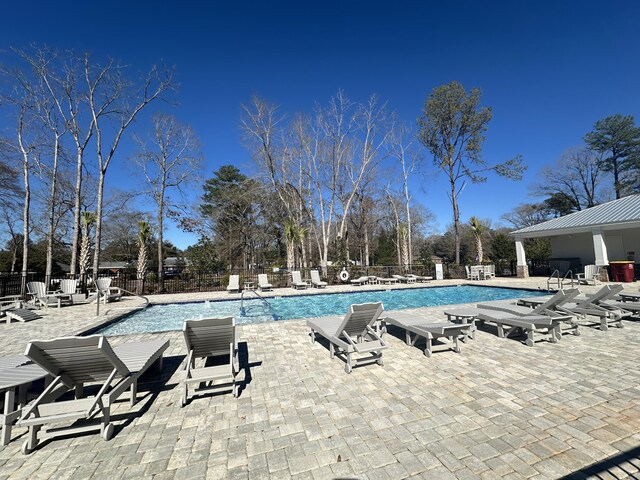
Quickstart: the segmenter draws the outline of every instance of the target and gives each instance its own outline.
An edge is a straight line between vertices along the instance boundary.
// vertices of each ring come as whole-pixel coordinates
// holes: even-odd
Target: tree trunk
[[[163,224],[164,202],[164,187],[162,187],[159,197],[157,214],[158,234],[157,251],[158,259],[158,267],[157,274],[158,290],[160,293],[164,292],[164,274],[163,261]]]
[[[294,243],[292,239],[287,238],[286,240],[287,258],[287,268],[288,270],[292,270],[295,266],[295,247]]]
[[[22,268],[21,293],[24,297],[26,293],[26,283],[28,271],[29,236],[29,223],[30,193],[28,161],[28,157],[25,152],[23,155],[23,175],[25,192],[24,193],[23,224],[23,251]]]
[[[369,248],[370,250],[369,241],[368,230],[366,225],[365,223],[364,234],[364,263],[366,267],[370,267]]]
[[[460,243],[459,220],[459,212],[457,199],[455,185],[454,181],[452,179],[451,184],[451,200],[453,209],[454,223],[454,230],[455,252],[455,263],[460,265]]]
[[[77,154],[76,185],[74,191],[75,198],[74,209],[74,215],[72,241],[70,271],[70,276],[75,276],[76,270],[78,247],[80,236],[81,197],[83,157],[83,150],[78,147]]]
[[[103,195],[105,176],[103,169],[99,174],[98,190],[95,233],[95,245],[93,263],[93,275],[94,281],[98,278],[101,243],[102,217],[103,209]],[[96,301],[96,316],[99,316],[100,301]]]
[[[54,144],[54,150],[52,172],[49,203],[49,226],[48,224],[49,229],[47,241],[46,261],[45,284],[47,289],[49,289],[51,280],[53,257],[53,244],[55,232],[55,201],[57,182],[59,136],[56,136]]]

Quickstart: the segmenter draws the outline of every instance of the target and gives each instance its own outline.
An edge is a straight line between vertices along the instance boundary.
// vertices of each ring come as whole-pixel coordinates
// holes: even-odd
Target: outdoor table
[[[477,310],[470,308],[457,308],[455,309],[444,310],[444,314],[446,315],[449,322],[456,323],[471,324],[468,335],[471,339],[475,339],[475,333],[476,329],[475,322],[475,318],[477,314]]]
[[[245,281],[244,284],[244,290],[253,290],[255,289],[254,284],[254,282],[250,281]]]
[[[619,295],[622,302],[636,302],[640,301],[640,292],[625,292],[623,291],[618,294]]]
[[[368,283],[373,285],[374,284],[378,284],[378,278],[375,276],[368,276]]]

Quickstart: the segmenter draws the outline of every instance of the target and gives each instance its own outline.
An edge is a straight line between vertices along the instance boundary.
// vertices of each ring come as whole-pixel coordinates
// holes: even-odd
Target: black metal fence
[[[231,274],[239,274],[241,286],[247,281],[257,285],[259,274],[267,274],[269,281],[275,288],[288,287],[291,283],[291,273],[284,269],[275,272],[270,268],[245,270],[237,269],[222,271],[201,271],[185,270],[177,274],[173,273],[165,276],[161,285],[155,273],[148,273],[142,289],[142,295],[165,293],[183,293],[225,291]],[[402,275],[407,273],[403,266],[351,266],[346,268],[350,279],[366,276],[390,277],[395,274]],[[133,293],[138,293],[138,281],[135,270],[124,270],[115,272],[102,272],[98,277],[112,277],[112,285]],[[20,295],[22,291],[22,273],[0,274],[0,296]],[[467,274],[463,265],[444,263],[443,268],[444,279],[465,279]],[[331,285],[344,283],[340,278],[343,267],[328,267],[324,276],[320,267],[313,267],[321,272],[322,280]],[[516,272],[515,262],[496,262],[496,276],[514,276]],[[435,277],[435,266],[413,265],[408,269],[413,274]],[[28,272],[25,282],[46,280],[44,273]],[[86,291],[92,282],[90,278],[81,279],[79,283],[82,290]],[[311,268],[299,268],[303,279],[309,278]],[[51,288],[55,289],[60,278],[68,278],[63,276],[51,278]],[[545,269],[533,267],[529,273]]]

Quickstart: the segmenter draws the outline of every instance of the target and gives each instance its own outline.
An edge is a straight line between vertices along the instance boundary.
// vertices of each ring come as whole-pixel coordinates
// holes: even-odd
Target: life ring
[[[344,282],[348,281],[349,277],[349,274],[347,270],[345,269],[341,271],[339,275],[340,280]]]

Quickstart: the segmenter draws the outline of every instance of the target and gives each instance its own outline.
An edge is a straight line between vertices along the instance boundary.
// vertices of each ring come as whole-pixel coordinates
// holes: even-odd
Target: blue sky
[[[520,203],[533,201],[526,188],[543,165],[552,164],[567,148],[578,145],[597,120],[619,112],[640,119],[640,3],[634,1],[404,2],[347,1],[299,2],[185,2],[156,0],[133,2],[14,2],[4,6],[0,48],[24,47],[33,42],[63,49],[70,48],[92,52],[99,60],[111,55],[143,71],[158,61],[175,66],[179,85],[179,106],[168,111],[194,127],[203,144],[208,178],[221,165],[233,163],[247,173],[253,168],[248,152],[240,145],[239,109],[254,93],[281,106],[283,112],[309,111],[315,102],[325,103],[341,87],[352,100],[362,101],[375,92],[407,122],[414,126],[427,94],[435,87],[457,79],[468,89],[479,86],[483,92],[483,104],[494,108],[483,152],[492,164],[522,154],[529,169],[523,183],[491,178],[487,184],[467,186],[461,198],[461,216],[464,222],[472,215],[498,222],[500,216]],[[439,230],[452,221],[445,177],[430,176],[416,181],[415,197],[435,213]],[[121,156],[109,172],[110,182],[126,188],[128,175]],[[183,248],[195,239],[170,228],[166,236]]]

